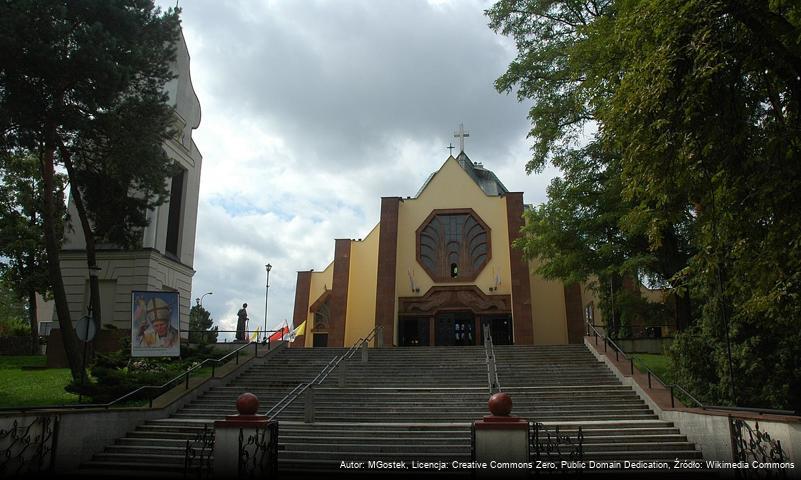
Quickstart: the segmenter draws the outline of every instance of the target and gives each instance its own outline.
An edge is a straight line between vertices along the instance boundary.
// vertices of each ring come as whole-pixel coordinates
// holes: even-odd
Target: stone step
[[[286,448],[279,453],[279,457],[285,454],[290,455],[298,451],[313,451],[328,454],[340,452],[350,452],[357,451],[366,455],[385,454],[405,454],[411,456],[419,454],[436,454],[444,456],[453,455],[470,455],[470,444],[469,440],[456,444],[429,444],[425,445],[417,444],[384,444],[372,441],[368,443],[305,443],[278,442]]]
[[[614,406],[621,407],[641,407],[646,405],[639,399],[595,399],[575,400],[565,399],[547,401],[539,400],[514,400],[513,411],[516,415],[521,410],[559,408],[577,408],[586,407],[605,408]],[[316,395],[314,399],[315,408],[341,408],[345,406],[353,408],[362,408],[371,409],[387,407],[387,403],[380,400],[345,400],[333,397]],[[235,410],[233,401],[225,401],[209,399],[191,401],[186,407],[199,408],[206,408]],[[410,399],[395,401],[390,405],[394,408],[430,408],[434,402],[416,400]],[[486,408],[486,401],[482,399],[469,401],[461,400],[461,405],[482,409]],[[288,408],[302,407],[303,401],[297,401],[291,404]],[[263,413],[270,409],[263,405],[259,410]]]
[[[132,458],[125,461],[92,460],[81,465],[79,472],[80,475],[86,474],[92,476],[97,476],[109,478],[114,478],[119,476],[140,478],[144,476],[150,477],[169,478],[185,478],[184,473],[185,467],[183,463],[179,464],[169,463],[167,464],[144,462],[140,459]],[[195,476],[194,471],[189,471],[193,478]],[[155,473],[143,475],[143,472],[153,472]]]
[[[449,463],[455,460],[462,461],[470,461],[471,454],[468,447],[463,453],[450,453],[444,454],[433,452],[424,452],[411,455],[393,452],[365,453],[358,451],[323,452],[314,450],[287,450],[279,452],[279,462],[294,461],[297,459],[303,460],[313,458],[319,462],[331,462],[338,468],[341,461],[356,461],[379,460],[388,461],[415,460],[423,462],[440,461],[445,461]]]
[[[661,443],[657,445],[650,443],[619,442],[613,443],[589,443],[585,441],[582,446],[585,455],[590,456],[597,453],[622,452],[626,452],[657,451],[661,452],[676,451],[683,451],[694,450],[694,444],[687,442],[671,442]]]
[[[349,418],[363,422],[383,423],[390,422],[402,422],[406,421],[417,422],[447,423],[471,421],[477,416],[453,416],[433,415],[429,416],[396,414],[394,415],[384,415],[373,417],[368,417],[361,415],[356,415]],[[598,414],[594,413],[590,414],[547,414],[540,412],[536,418],[541,421],[591,421],[598,419]],[[618,420],[657,419],[658,415],[645,413],[641,414],[622,414],[603,414],[605,419]],[[216,414],[185,414],[177,413],[171,418],[180,419],[191,418],[195,419],[218,420],[223,417]],[[328,416],[315,415],[315,420],[323,422],[337,422],[345,420],[342,416]],[[294,415],[283,412],[277,418],[281,420],[292,420],[299,421],[303,419],[303,415]]]
[[[333,414],[340,413],[346,417],[363,415],[398,412],[405,412],[409,413],[418,412],[422,413],[431,412],[445,413],[454,411],[453,407],[446,405],[432,405],[428,403],[388,404],[351,404],[354,408],[344,411],[341,404],[330,402],[315,398],[314,410],[315,414]],[[556,413],[564,411],[583,411],[600,415],[617,412],[632,412],[651,411],[649,406],[642,402],[637,402],[630,405],[620,403],[608,404],[558,404],[552,403],[540,408],[526,408],[527,404],[514,406],[514,413],[519,416],[526,414]],[[223,406],[201,405],[192,405],[182,408],[178,413],[218,413],[224,415],[235,413],[235,408]],[[476,420],[488,414],[485,403],[465,403],[460,406],[460,410],[465,415],[476,415]],[[285,410],[304,411],[304,404],[302,400],[291,403]],[[268,408],[260,408],[260,411],[266,412]],[[588,406],[593,408],[588,411]]]
[[[698,459],[702,458],[701,452],[691,449],[685,450],[669,450],[665,451],[655,450],[614,452],[595,452],[591,454],[585,454],[583,458],[586,461],[607,461],[618,460],[622,461],[629,460],[664,460],[671,461],[677,459]],[[544,459],[553,458],[562,458],[555,454],[550,456],[544,453],[540,456]]]
[[[328,404],[332,405],[397,406],[422,406],[429,407],[445,401],[449,404],[453,404],[457,400],[450,396],[420,398],[410,395],[401,397],[393,401],[389,401],[385,398],[349,396],[349,397],[315,391],[313,395],[316,406]],[[614,398],[569,397],[565,396],[559,398],[545,399],[534,397],[513,397],[513,410],[527,406],[531,407],[575,405],[591,405],[596,406],[609,405],[624,406],[645,404],[642,400],[636,397]],[[223,399],[203,397],[188,404],[188,406],[197,406],[204,405],[222,408],[234,408],[235,402],[235,397]],[[479,406],[486,407],[489,395],[458,399],[459,405]],[[260,402],[260,410],[267,410],[274,401]]]
[[[104,452],[93,455],[93,461],[86,464],[88,467],[95,462],[106,462],[129,464],[137,464],[139,469],[148,470],[157,470],[159,466],[167,468],[171,466],[179,468],[183,471],[185,460],[185,456],[182,450],[179,454],[154,454],[148,453],[146,457],[138,453],[108,453]]]
[[[314,389],[314,400],[348,403],[381,403],[385,402],[400,403],[422,403],[435,404],[443,401],[476,404],[485,404],[491,396],[487,393],[468,395],[428,394],[399,394],[395,395],[375,394],[352,394],[344,392],[333,392]],[[603,403],[630,402],[643,401],[633,392],[602,395],[560,393],[556,394],[524,394],[512,396],[514,408],[520,405],[534,405],[571,402],[576,403]],[[208,404],[213,403],[234,406],[237,398],[242,392],[235,394],[207,394],[192,403],[202,402]],[[260,400],[260,405],[264,407],[273,405],[286,395],[257,395]]]
[[[172,456],[179,457],[183,460],[186,450],[186,444],[184,441],[183,444],[177,443],[170,445],[139,445],[117,444],[109,446],[105,449],[104,454],[109,455],[138,455],[142,457],[153,458],[159,458],[164,457],[169,458],[165,463],[173,463]]]

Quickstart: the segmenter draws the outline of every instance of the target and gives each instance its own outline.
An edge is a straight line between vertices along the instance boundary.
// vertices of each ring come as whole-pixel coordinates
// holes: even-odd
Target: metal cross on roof
[[[463,125],[461,122],[459,131],[454,133],[454,138],[459,138],[460,142],[460,153],[464,152],[464,139],[465,137],[469,137],[469,133],[464,131]]]
[[[452,142],[449,142],[449,146],[444,148],[450,149],[449,150],[449,154],[452,155],[452,151],[455,147],[452,144]]]

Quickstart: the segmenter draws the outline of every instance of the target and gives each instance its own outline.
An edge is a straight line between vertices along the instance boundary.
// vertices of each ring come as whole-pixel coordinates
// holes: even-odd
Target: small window
[[[458,275],[458,265],[455,263],[451,263],[450,270],[450,274],[451,278],[456,278]]]

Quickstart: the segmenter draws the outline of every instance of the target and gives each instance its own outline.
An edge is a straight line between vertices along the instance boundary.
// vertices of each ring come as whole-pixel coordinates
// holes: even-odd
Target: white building
[[[199,188],[202,157],[192,138],[192,131],[199,126],[201,117],[200,104],[191,82],[189,53],[182,34],[172,69],[178,76],[166,85],[179,127],[178,135],[164,144],[165,151],[183,170],[169,181],[169,201],[148,212],[149,226],[142,231],[142,249],[123,250],[106,245],[97,245],[97,258],[102,320],[103,325],[110,324],[121,329],[130,329],[131,315],[131,291],[136,290],[163,291],[178,291],[180,296],[181,329],[186,330],[188,326],[196,228]],[[72,228],[66,228],[61,255],[61,267],[72,320],[76,320],[86,314],[89,303],[89,274],[86,261],[84,235],[71,197],[68,207]]]

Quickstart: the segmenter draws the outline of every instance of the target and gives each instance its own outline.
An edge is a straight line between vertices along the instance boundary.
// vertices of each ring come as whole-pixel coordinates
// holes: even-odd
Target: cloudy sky
[[[529,157],[527,103],[518,103],[515,96],[497,93],[492,85],[516,53],[512,41],[489,30],[484,12],[492,3],[469,0],[237,1],[181,0],[184,33],[190,53],[192,81],[202,106],[202,123],[193,136],[203,156],[192,299],[213,291],[202,302],[222,329],[234,329],[237,308],[247,301],[252,328],[264,322],[266,262],[271,264],[267,326],[273,328],[291,319],[297,270],[322,270],[333,260],[334,238],[363,238],[379,220],[380,196],[411,196],[448,157],[447,147],[461,121],[470,134],[464,151],[474,160],[493,170],[511,191],[524,191],[526,203],[539,203],[545,200],[545,188],[554,171],[527,177],[523,166]]]

